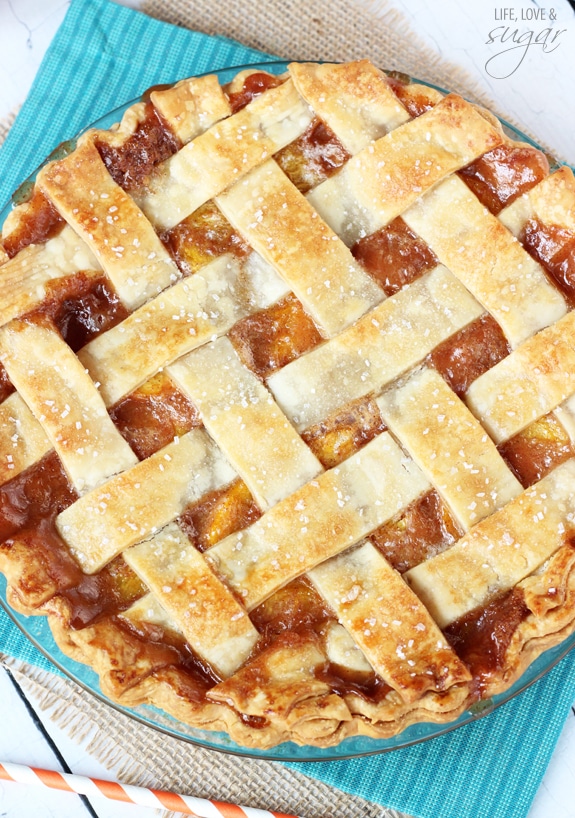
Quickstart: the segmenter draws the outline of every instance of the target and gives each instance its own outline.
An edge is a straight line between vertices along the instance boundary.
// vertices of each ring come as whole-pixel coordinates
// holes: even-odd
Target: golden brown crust
[[[170,89],[152,91],[150,98],[156,110],[170,126],[182,144],[186,144],[213,124],[223,118],[230,115],[231,109],[228,100],[214,75],[199,78],[193,78],[179,82]]]
[[[283,721],[253,725],[245,722],[238,711],[224,703],[206,702],[200,689],[191,682],[189,677],[160,653],[151,662],[147,655],[142,666],[136,643],[118,645],[109,626],[75,631],[70,628],[68,607],[61,598],[53,597],[40,609],[22,609],[12,596],[11,604],[25,613],[47,615],[52,632],[61,650],[75,660],[90,665],[99,673],[102,690],[111,700],[129,708],[144,704],[153,704],[185,723],[202,730],[227,732],[239,745],[265,750],[287,740],[303,745],[331,748],[350,736],[361,735],[379,739],[392,737],[421,721],[444,724],[454,721],[477,700],[466,684],[455,685],[443,693],[429,692],[415,702],[405,702],[393,691],[377,704],[351,692],[341,699],[330,694],[320,684],[315,690],[324,692],[328,701],[318,709],[308,704],[307,719],[299,709]],[[485,698],[505,691],[543,651],[560,643],[575,631],[575,554],[571,546],[564,546],[534,580],[526,580],[522,585],[527,592],[526,597],[535,609],[518,628],[506,655],[506,672],[491,680],[484,693]],[[124,654],[141,671],[125,677],[113,671]],[[333,717],[326,721],[320,717],[326,707]],[[289,689],[280,686],[279,690],[285,702]],[[9,568],[2,564],[2,569],[10,578]],[[557,594],[549,594],[549,587],[557,589]],[[548,610],[550,596],[553,613]],[[541,604],[546,611],[537,612]],[[104,648],[100,639],[104,635]]]
[[[59,648],[75,660],[91,665],[99,673],[102,690],[111,700],[128,707],[149,703],[161,708],[183,722],[201,730],[226,731],[239,745],[266,750],[288,739],[303,746],[332,747],[354,734],[386,739],[423,720],[438,723],[450,722],[464,712],[472,701],[467,684],[459,684],[440,694],[431,691],[413,702],[405,702],[393,691],[378,705],[351,693],[341,697],[330,692],[329,686],[313,677],[302,666],[312,667],[324,661],[321,652],[313,643],[305,642],[283,648],[280,641],[268,654],[264,653],[249,669],[235,675],[231,681],[213,687],[206,701],[200,688],[170,660],[174,657],[160,650],[153,656],[142,656],[137,639],[128,639],[124,631],[118,640],[118,626],[108,624],[72,631],[67,620],[67,605],[55,597],[43,608]],[[257,681],[263,672],[276,675],[274,681],[259,687]],[[132,669],[127,673],[116,671],[118,665]],[[242,713],[253,716],[252,721],[243,717]],[[273,711],[273,724],[268,720]]]
[[[530,338],[516,350],[474,382],[467,391],[467,402],[474,413],[483,423],[496,443],[501,443],[524,429],[530,423],[555,408],[572,395],[575,390],[575,353],[571,341],[575,325],[575,312],[569,312],[563,318]],[[515,395],[521,395],[520,400],[514,401]],[[513,405],[513,410],[504,408]]]
[[[438,266],[405,289],[390,297],[335,338],[292,362],[269,378],[268,385],[283,410],[300,431],[320,422],[342,406],[372,393],[376,394],[406,372],[421,363],[433,348],[479,317],[484,312],[478,303],[446,268]],[[343,368],[346,373],[344,380],[339,376]],[[359,356],[356,349],[361,349],[363,354]]]
[[[208,432],[227,456],[231,464],[246,484],[261,509],[266,510],[302,487],[322,471],[322,466],[293,428],[257,377],[244,368],[229,338],[220,338],[187,355],[169,367],[168,372],[198,409]],[[243,426],[245,434],[238,438],[237,426]]]
[[[468,103],[456,95],[449,95],[433,108],[391,132],[353,157],[338,174],[322,183],[307,196],[320,215],[343,239],[346,244],[352,245],[361,237],[372,233],[388,224],[408,208],[437,183],[484,153],[500,144],[502,140],[500,132],[492,126]]]
[[[425,368],[411,375],[404,384],[386,392],[377,401],[384,421],[409,452],[445,501],[464,532],[521,493],[521,486],[479,423],[435,370]]]
[[[47,165],[38,175],[37,185],[55,205],[62,215],[93,251],[126,306],[133,309],[158,293],[179,278],[179,271],[151,226],[133,200],[109,175],[94,143],[94,134],[88,133],[80,140],[75,151],[64,159]],[[134,236],[130,242],[126,236]]]
[[[214,76],[182,81],[133,106],[111,131],[89,131],[70,155],[46,165],[37,178],[42,197],[16,208],[3,232],[12,250],[0,250],[0,382],[5,400],[0,404],[0,568],[8,579],[8,602],[26,615],[45,615],[63,653],[94,668],[106,697],[127,707],[150,703],[197,729],[224,731],[240,745],[264,750],[284,741],[329,748],[351,736],[390,737],[421,721],[448,725],[479,699],[506,691],[541,653],[575,632],[574,457],[523,490],[495,446],[551,410],[568,412],[575,370],[571,346],[573,313],[545,271],[517,242],[529,219],[558,229],[565,242],[575,238],[573,174],[564,168],[527,189],[495,217],[471,185],[468,164],[514,147],[493,116],[453,95],[392,82],[366,60],[345,65],[294,64],[280,83],[265,75],[250,85],[251,68],[222,89]],[[106,275],[123,305],[121,319],[73,355],[60,322],[42,310],[52,279],[73,279],[78,272],[90,279]],[[462,402],[425,357],[483,316],[485,307],[517,349],[471,384]],[[459,541],[400,575],[387,561],[385,538],[401,528],[407,508],[433,486],[465,532]],[[166,390],[194,409],[194,422],[172,432],[140,463],[113,423],[116,402],[157,396],[147,381],[161,371]],[[442,261],[387,299],[351,245],[376,233],[397,264],[409,266],[415,241]],[[369,404],[375,432],[364,439],[335,424],[334,465],[326,470],[298,434],[339,414],[353,419]],[[260,318],[289,365],[258,370],[226,335],[241,318]],[[208,200],[219,215],[202,238],[210,250],[193,276],[173,247],[173,227],[184,247],[202,220],[189,215]],[[315,349],[298,353],[293,325],[274,326],[277,302],[288,294],[317,334]],[[310,193],[301,194],[297,175],[272,157],[289,144],[293,162],[325,162]],[[482,639],[478,626],[489,615],[505,635],[498,656],[473,657]],[[129,165],[140,144],[151,153],[134,176]],[[102,320],[97,307],[85,301],[88,323]],[[151,398],[144,423],[159,423]],[[251,247],[236,254],[231,235]]]
[[[375,547],[369,542],[356,548],[325,562],[310,572],[310,577],[375,670],[400,696],[403,701],[411,703],[420,700],[426,691],[444,692],[455,685],[468,683],[471,676],[444,638],[425,607]]]
[[[121,472],[102,485],[85,494],[75,503],[59,514],[56,523],[57,529],[86,573],[95,573],[123,550],[142,541],[182,513],[187,505],[204,493],[227,483],[236,475],[203,430],[194,429],[146,459]]]
[[[317,218],[314,209],[280,169],[277,163],[270,159],[257,167],[216,199],[218,205],[228,219],[262,257],[275,268],[297,296],[321,330],[331,338],[385,298],[383,292],[355,260],[347,247],[325,222]],[[278,221],[277,213],[282,213],[282,219]]]
[[[217,578],[204,558],[191,544],[188,538],[175,523],[171,523],[150,539],[125,551],[125,559],[146,584],[155,599],[199,655],[213,667],[216,672],[224,678],[234,673],[246,660],[259,637],[245,610],[226,585]]]
[[[279,502],[248,529],[228,536],[209,549],[208,556],[216,569],[244,601],[248,610],[252,610],[273,593],[291,580],[356,543],[407,505],[429,486],[415,465],[407,462],[397,444],[385,432],[339,466],[325,472]],[[297,543],[297,558],[293,553]]]
[[[294,63],[290,64],[290,72],[297,90],[311,106],[319,117],[335,132],[348,151],[353,155],[398,126],[408,121],[409,115],[385,79],[383,73],[366,59],[355,63],[340,65],[326,64]]]
[[[1,325],[39,305],[47,297],[46,285],[51,281],[73,275],[79,271],[101,271],[100,265],[87,245],[74,232],[70,227],[65,226],[60,233],[43,244],[33,244],[25,248],[11,260],[5,259],[0,274],[0,283],[3,295],[0,311],[0,321]]]
[[[567,310],[564,299],[548,280],[542,269],[493,214],[486,209],[458,176],[454,174],[424,195],[402,215],[407,224],[426,241],[442,263],[450,269],[499,323],[512,346],[516,346],[539,330],[558,320]]]

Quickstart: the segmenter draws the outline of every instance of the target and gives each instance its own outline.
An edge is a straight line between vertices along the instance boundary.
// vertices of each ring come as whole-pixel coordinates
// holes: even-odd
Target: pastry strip
[[[373,669],[362,651],[345,628],[339,622],[333,621],[328,624],[326,629],[325,644],[327,656],[330,662],[353,671],[369,674],[373,673]]]
[[[211,665],[222,678],[226,678],[236,671],[248,656],[259,637],[246,612],[230,591],[216,576],[205,560],[174,522],[150,539],[125,551],[123,557],[155,595],[196,653]]]
[[[50,163],[38,175],[37,184],[53,203],[64,218],[90,247],[112,282],[120,298],[127,308],[134,309],[181,277],[178,269],[142,212],[127,193],[113,181],[88,133],[79,143],[75,151],[63,160]]]
[[[522,492],[522,487],[502,458],[493,442],[476,419],[435,370],[425,368],[413,374],[401,387],[390,389],[376,400],[384,421],[447,503],[460,525],[466,530]]]
[[[225,336],[191,353],[170,366],[168,373],[199,410],[206,429],[247,485],[259,506],[266,510],[322,472],[322,466],[297,433],[258,378],[241,363],[231,342]]]
[[[496,217],[489,213],[460,178],[454,176],[440,183],[401,216],[408,226],[423,238],[439,259],[449,268],[496,319],[512,346],[516,346],[542,328],[551,324],[565,314],[567,308],[564,299],[557,289],[550,284],[543,270],[507,230]]]
[[[395,129],[351,158],[339,172],[319,185],[308,194],[308,199],[321,216],[349,246],[355,244],[357,240],[378,230],[400,215],[421,195],[439,181],[501,143],[502,135],[474,107],[456,95],[448,95],[431,110]]]
[[[546,225],[555,226],[572,231],[575,235],[575,179],[571,168],[564,166],[545,178],[537,185],[521,196],[499,213],[498,218],[518,239],[521,235],[527,221],[534,219]]]
[[[534,571],[564,544],[566,529],[571,528],[575,506],[575,496],[573,489],[575,478],[575,460],[571,459],[560,465],[546,477],[525,491],[507,505],[482,521],[452,547],[433,558],[409,570],[404,576],[428,609],[439,626],[443,628],[469,611],[486,604],[491,598],[511,588]]]
[[[317,324],[329,337],[339,332],[385,298],[384,293],[355,260],[348,249],[339,238],[321,219],[302,195],[273,160],[269,160],[246,176],[216,199],[218,206],[233,226],[265,260],[273,266],[289,285]]]
[[[383,73],[367,60],[343,64],[292,63],[289,67],[290,74],[297,90],[315,112],[337,136],[348,152],[353,155],[384,135],[409,120],[410,116],[391,88]]]
[[[519,432],[533,421],[541,417],[557,407],[575,392],[575,348],[572,340],[575,332],[575,312],[570,312],[552,326],[546,328],[525,342],[504,359],[473,382],[466,393],[466,402],[498,445]]]
[[[575,443],[575,393],[556,408],[553,414],[568,434],[571,443]]]
[[[465,682],[471,678],[469,672],[454,652],[422,603],[406,585],[404,581],[370,542],[327,561],[313,569],[308,576],[333,609],[339,620],[353,637],[376,672],[408,702],[416,701],[428,690],[445,691],[454,684]]]
[[[270,89],[254,99],[242,110],[216,124],[192,141],[162,164],[151,183],[150,190],[141,203],[143,210],[158,230],[170,229],[273,154],[300,136],[311,122],[314,114],[295,89],[290,79],[279,86]]]
[[[330,688],[317,671],[325,666],[326,658],[318,639],[308,634],[303,635],[293,634],[288,645],[280,639],[255,657],[230,678],[211,688],[206,695],[207,700],[235,707],[240,713],[267,718],[272,712],[275,722],[286,724],[293,729],[296,737],[303,743],[306,738],[305,726],[313,732],[314,722],[332,721],[336,723],[349,719],[349,710],[343,698],[331,692]],[[298,735],[298,726],[304,735]]]
[[[43,302],[46,296],[46,284],[52,280],[75,274],[79,271],[92,271],[101,270],[100,265],[86,243],[69,227],[69,226],[65,226],[58,235],[41,244],[27,246],[11,260],[7,260],[0,270],[0,286],[3,298],[0,308],[0,326],[14,318],[27,312]]]
[[[95,573],[124,549],[140,542],[177,517],[187,505],[209,491],[220,487],[234,479],[235,474],[203,430],[192,430],[127,471],[114,477],[106,483],[85,495],[58,515],[56,522],[57,528],[85,573]]]
[[[252,610],[273,592],[326,559],[353,545],[403,508],[429,487],[427,481],[410,459],[405,456],[387,433],[383,433],[339,466],[322,474],[276,505],[245,531],[230,535],[210,549],[207,554],[218,572],[241,597],[248,610]]]
[[[438,344],[480,316],[484,310],[452,274],[443,267],[437,267],[381,304],[335,338],[294,361],[268,379],[268,385],[279,404],[300,431],[324,419],[343,405],[373,392],[379,392],[382,387],[422,361]]]
[[[135,311],[120,324],[97,337],[78,353],[79,358],[94,380],[101,382],[101,392],[106,405],[111,405],[130,392],[165,365],[218,335],[224,334],[240,319],[254,311],[268,306],[287,292],[285,284],[269,266],[255,254],[251,254],[243,264],[231,255],[218,257],[192,276],[182,280]]]
[[[186,79],[176,84],[171,88],[151,92],[150,98],[153,105],[183,144],[187,143],[221,119],[231,114],[230,104],[220,85],[216,74]]]
[[[0,329],[0,357],[14,386],[42,426],[52,445],[56,450],[75,488],[80,492],[88,491],[111,476],[132,466],[138,461],[136,456],[114,425],[96,387],[76,356],[54,328],[49,325],[18,319]]]
[[[152,593],[148,593],[141,597],[128,608],[118,615],[126,619],[136,627],[140,629],[147,625],[157,625],[166,630],[172,631],[175,633],[180,633],[179,629],[175,621],[171,618],[166,610],[162,607],[157,598]]]
[[[52,447],[50,442],[43,429],[19,394],[14,392],[0,406],[0,450],[2,454],[0,461],[0,486],[10,480],[42,458]]]

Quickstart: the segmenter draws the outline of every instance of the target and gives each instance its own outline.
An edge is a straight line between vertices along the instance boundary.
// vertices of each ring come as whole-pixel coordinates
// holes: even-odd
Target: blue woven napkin
[[[484,719],[426,743],[374,757],[334,762],[292,764],[296,769],[350,793],[421,818],[525,818],[540,783],[575,694],[575,652],[571,653],[550,673],[529,690]],[[10,194],[59,142],[66,139],[123,101],[140,95],[148,86],[219,68],[259,62],[270,57],[227,39],[213,37],[164,24],[106,0],[74,0],[45,57],[29,95],[0,152],[0,205],[9,199]],[[19,632],[0,608],[0,651],[50,670],[56,670]]]

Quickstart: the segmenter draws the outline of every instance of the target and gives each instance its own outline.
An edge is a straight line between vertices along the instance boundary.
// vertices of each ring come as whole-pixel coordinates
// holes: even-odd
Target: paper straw
[[[60,773],[18,764],[0,762],[0,779],[45,787],[91,796],[98,796],[152,808],[161,808],[201,818],[298,818],[283,813],[236,805],[163,791],[140,787],[73,774]]]

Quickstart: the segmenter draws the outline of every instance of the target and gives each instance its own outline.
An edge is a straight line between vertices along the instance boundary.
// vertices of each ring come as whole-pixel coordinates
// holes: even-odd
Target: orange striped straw
[[[91,796],[99,796],[109,799],[157,809],[162,808],[199,818],[297,818],[282,813],[176,794],[170,792],[135,786],[72,774],[61,773],[12,763],[0,762],[0,779],[21,783],[41,786]]]

